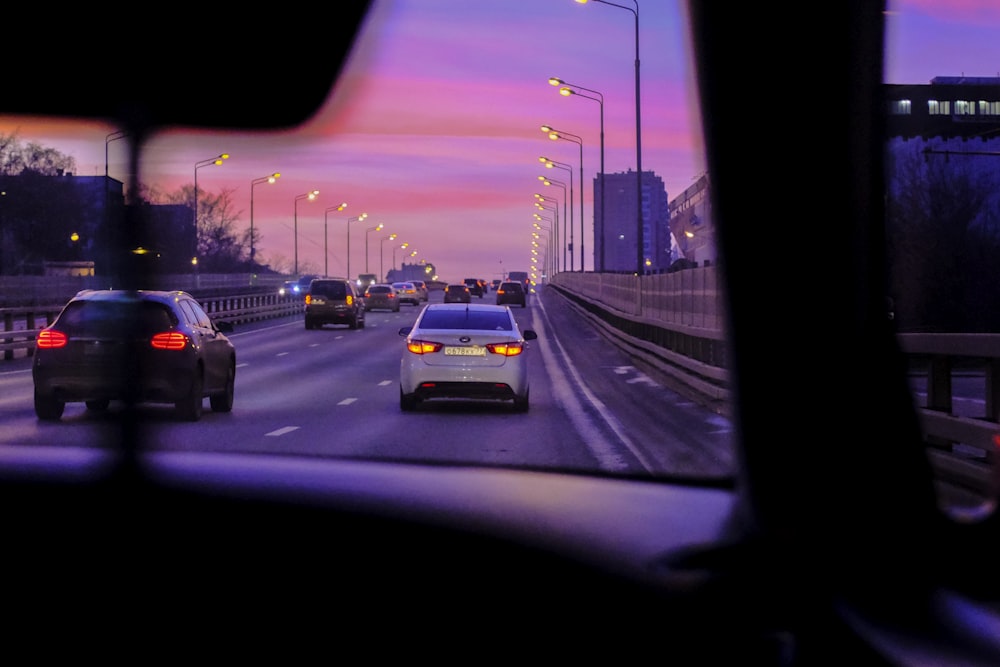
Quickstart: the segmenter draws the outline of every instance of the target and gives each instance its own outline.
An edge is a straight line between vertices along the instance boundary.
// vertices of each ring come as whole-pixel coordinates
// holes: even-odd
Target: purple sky
[[[396,262],[425,260],[437,266],[441,280],[499,277],[501,271],[529,269],[533,213],[554,217],[534,206],[536,192],[552,198],[560,210],[560,235],[568,219],[563,188],[544,186],[537,178],[543,174],[573,187],[573,234],[577,243],[575,267],[579,269],[580,205],[580,146],[572,141],[548,139],[539,129],[543,123],[583,138],[585,269],[593,269],[592,188],[600,163],[601,104],[582,97],[562,97],[546,80],[553,76],[604,95],[605,171],[612,173],[635,169],[635,18],[631,11],[594,2],[582,5],[572,0],[505,0],[498,2],[459,0],[398,0],[377,3],[342,79],[320,114],[304,128],[280,136],[207,134],[176,131],[155,140],[148,149],[144,181],[164,192],[194,181],[194,164],[223,152],[232,154],[223,166],[198,169],[198,185],[204,192],[231,190],[241,229],[250,227],[250,181],[277,171],[283,175],[274,185],[259,185],[253,190],[254,226],[259,230],[258,259],[291,271],[294,252],[295,197],[318,188],[319,198],[297,203],[299,272],[324,272],[324,218],[328,219],[327,261],[331,275],[344,275],[347,269],[347,219],[367,212],[367,219],[350,224],[351,274],[391,268],[393,245],[408,241],[410,249],[396,251]],[[642,143],[642,166],[663,178],[671,200],[692,184],[704,170],[683,11],[669,0],[639,0]],[[992,0],[940,1],[908,0],[890,3],[886,80],[893,83],[925,83],[935,75],[1000,76],[1000,4]],[[115,128],[0,117],[0,129],[74,155],[80,175],[104,175],[104,137]],[[109,146],[109,174],[127,181],[124,141]],[[537,160],[542,154],[573,169],[546,169]],[[325,212],[345,200],[346,210]],[[635,7],[631,0],[616,0],[616,4]],[[385,229],[367,234],[379,222]],[[392,232],[397,240],[381,242]]]

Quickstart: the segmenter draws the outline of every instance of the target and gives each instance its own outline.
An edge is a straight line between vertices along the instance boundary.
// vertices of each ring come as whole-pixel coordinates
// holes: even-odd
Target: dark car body
[[[443,291],[443,303],[471,303],[471,291],[468,285],[461,283],[454,283],[446,285]]]
[[[363,300],[359,295],[351,281],[339,278],[322,278],[313,280],[306,295],[304,321],[306,329],[320,328],[326,324],[345,325],[352,329],[365,328],[365,309]]]
[[[41,420],[59,420],[67,402],[85,402],[90,411],[106,410],[110,401],[173,403],[179,416],[192,421],[201,417],[203,398],[209,396],[213,412],[230,412],[233,404],[236,364],[235,348],[224,332],[232,332],[232,325],[225,322],[214,322],[191,295],[184,292],[105,290],[87,290],[79,293],[66,304],[53,323],[40,332],[32,365],[35,412]]]
[[[472,278],[466,278],[463,282],[468,286],[471,295],[480,298],[484,298],[484,291],[482,282],[480,279]]]
[[[366,311],[379,310],[389,310],[393,312],[399,312],[400,308],[400,300],[395,288],[391,285],[387,284],[372,284],[364,291],[364,306]]]
[[[500,284],[496,290],[496,304],[501,305],[505,304],[514,305],[519,305],[523,308],[526,307],[526,293],[522,284],[518,282],[507,281]]]

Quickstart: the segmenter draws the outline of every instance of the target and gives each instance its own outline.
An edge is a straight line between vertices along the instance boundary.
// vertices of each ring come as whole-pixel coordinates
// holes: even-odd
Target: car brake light
[[[419,340],[407,341],[407,349],[412,353],[420,355],[438,352],[442,349],[443,345],[440,343]]]
[[[55,330],[46,329],[39,332],[36,342],[36,348],[41,349],[56,349],[66,347],[68,339],[65,333]]]
[[[181,350],[186,348],[189,340],[185,334],[178,332],[170,331],[153,335],[151,341],[151,346],[156,349],[167,350]]]
[[[492,353],[507,357],[518,356],[523,352],[523,344],[520,342],[512,342],[508,343],[491,343],[486,345],[487,350]]]

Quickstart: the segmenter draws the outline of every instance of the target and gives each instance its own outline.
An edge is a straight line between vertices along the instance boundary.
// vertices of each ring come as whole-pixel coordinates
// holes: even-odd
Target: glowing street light
[[[320,190],[314,190],[295,197],[294,204],[294,273],[296,277],[299,277],[298,266],[298,245],[297,222],[297,206],[299,201],[306,199],[313,201],[318,195]]]
[[[538,176],[538,179],[546,186],[555,186],[562,189],[564,197],[563,220],[564,233],[565,233],[567,204],[567,184],[557,180],[548,178],[544,176]],[[558,249],[561,243],[559,233],[558,224],[554,231],[554,242],[553,255],[555,259],[554,266],[557,273],[560,269],[558,258]]]
[[[369,245],[368,240],[370,232],[375,231],[380,231],[384,226],[383,222],[379,224],[370,228],[366,229],[365,242],[365,249],[366,261],[365,265],[367,274],[369,271],[369,262],[368,264],[369,251],[368,253]]]
[[[349,280],[351,275],[350,268],[350,223],[363,220],[367,217],[367,213],[362,213],[361,215],[347,219],[347,226],[347,277]]]
[[[595,2],[620,8],[633,13],[635,26],[634,32],[635,54],[634,74],[636,131],[636,158],[637,166],[636,170],[637,186],[636,198],[637,218],[637,272],[640,276],[645,273],[642,206],[641,129],[640,89],[639,9],[637,0],[632,0],[634,8],[614,3],[607,0],[592,0]],[[587,0],[575,0],[581,4],[586,4]]]
[[[581,220],[580,223],[581,236],[580,249],[581,267],[580,271],[584,272],[584,208],[583,199],[584,195],[583,180],[583,139],[577,135],[563,131],[557,130],[547,125],[543,125],[540,129],[544,132],[553,140],[558,140],[560,139],[570,141],[579,145],[580,161],[580,182],[581,186],[580,201]]]
[[[255,257],[254,232],[254,199],[253,190],[256,185],[264,183],[274,183],[280,177],[280,173],[276,172],[268,176],[255,179],[251,181],[251,195],[250,218],[250,256],[251,270],[253,266]]]
[[[605,194],[605,178],[604,173],[605,167],[604,128],[604,97],[600,92],[574,84],[568,83],[556,77],[552,77],[548,80],[551,85],[559,86],[559,93],[564,96],[578,96],[598,102],[600,106],[600,182],[601,212],[600,221],[601,227],[600,240],[599,263],[595,266],[595,270],[603,272],[604,268],[604,256]],[[581,90],[589,92],[597,96],[595,97],[579,92]],[[597,237],[597,231],[595,227],[595,237]]]
[[[194,200],[194,244],[195,242],[194,252],[195,258],[197,255],[198,231],[198,191],[197,178],[198,170],[203,167],[213,165],[222,165],[224,161],[230,157],[228,153],[223,153],[213,158],[199,161],[194,165],[194,190],[193,194]]]
[[[395,271],[395,255],[396,249],[405,249],[409,247],[409,242],[405,242],[400,245],[393,247],[393,253],[392,257],[393,257],[392,271]]]
[[[327,208],[324,212],[324,254],[325,258],[324,265],[324,276],[329,276],[328,261],[328,213],[331,211],[340,211],[347,207],[347,203],[345,201],[339,205]]]
[[[380,241],[380,275],[382,280],[386,280],[386,277],[384,271],[383,253],[384,243],[387,240],[394,240],[398,237],[396,233],[394,233],[382,238]]]
[[[556,161],[544,156],[540,156],[539,161],[545,164],[546,168],[552,168],[556,167],[565,170],[569,173],[570,188],[569,201],[569,230],[567,236],[566,219],[564,215],[563,238],[564,243],[568,240],[568,246],[564,246],[563,251],[563,268],[566,269],[566,249],[569,248],[569,269],[572,273],[574,264],[572,252],[573,250],[573,168],[568,164]],[[583,184],[581,180],[581,189],[583,188]],[[581,209],[581,217],[583,217],[583,212]]]

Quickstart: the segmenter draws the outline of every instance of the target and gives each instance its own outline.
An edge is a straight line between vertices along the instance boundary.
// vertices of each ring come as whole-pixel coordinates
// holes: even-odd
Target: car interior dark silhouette
[[[134,417],[106,424],[101,444],[79,452],[0,452],[0,491],[8,646],[11,655],[137,658],[172,655],[384,659],[613,661],[623,663],[798,665],[1000,665],[997,516],[958,522],[939,508],[893,320],[885,316],[883,80],[884,4],[867,0],[824,0],[804,10],[800,3],[711,3],[690,1],[688,11],[725,285],[739,470],[733,486],[390,463],[150,453]],[[113,120],[133,137],[133,168],[150,133],[174,126],[275,130],[296,126],[318,109],[334,84],[370,2],[332,4],[324,21],[293,5],[240,13],[200,7],[195,17],[176,8],[149,20],[124,14],[113,23],[94,5],[59,9],[18,6],[8,24],[21,26],[8,46],[0,112]],[[42,56],[29,27],[43,24],[62,55]]]

